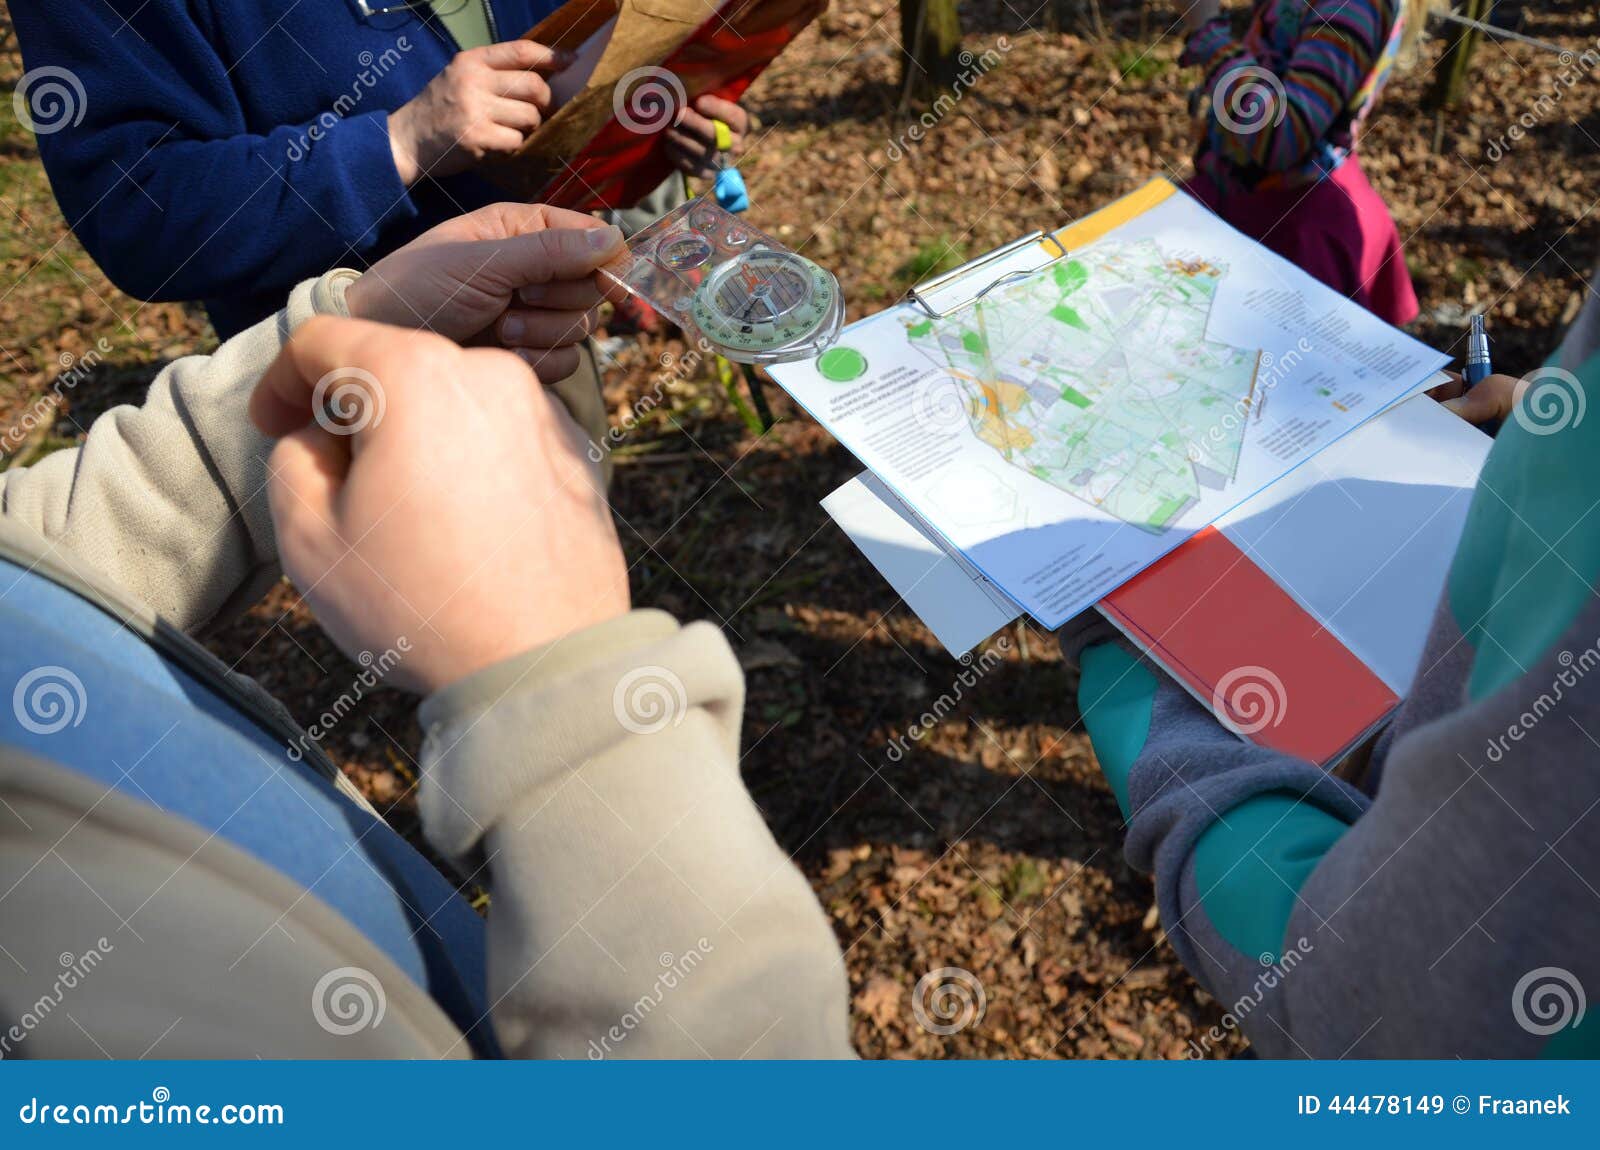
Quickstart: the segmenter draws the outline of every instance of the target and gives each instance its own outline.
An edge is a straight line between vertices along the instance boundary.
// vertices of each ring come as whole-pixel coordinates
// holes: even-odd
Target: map
[[[1202,487],[1220,491],[1237,474],[1262,351],[1207,339],[1207,320],[1226,266],[1192,253],[1165,250],[1152,239],[1100,241],[1017,283],[998,289],[956,316],[906,321],[907,343],[954,378],[976,437],[1013,465],[1129,524],[1159,535],[1200,500]]]

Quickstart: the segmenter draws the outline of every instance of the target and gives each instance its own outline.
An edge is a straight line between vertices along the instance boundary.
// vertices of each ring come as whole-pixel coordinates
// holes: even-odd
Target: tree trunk
[[[942,93],[950,91],[961,72],[959,56],[962,35],[957,0],[902,0],[900,5],[902,46],[904,50],[902,101],[903,107],[927,107]]]
[[[1436,111],[1453,109],[1459,105],[1466,92],[1469,81],[1472,58],[1482,37],[1481,30],[1461,24],[1454,24],[1449,42],[1435,67],[1433,82],[1423,101],[1423,107]],[[1480,23],[1488,23],[1495,0],[1465,0],[1461,14]]]

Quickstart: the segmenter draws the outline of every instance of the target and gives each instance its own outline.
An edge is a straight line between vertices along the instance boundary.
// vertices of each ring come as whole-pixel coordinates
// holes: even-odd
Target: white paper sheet
[[[1219,520],[1218,527],[1398,695],[1408,694],[1491,439],[1424,395],[1403,401]]]
[[[938,541],[934,534],[869,472],[864,472],[835,490],[820,504],[949,652],[959,658],[1019,616],[1020,609],[989,584],[977,572]]]

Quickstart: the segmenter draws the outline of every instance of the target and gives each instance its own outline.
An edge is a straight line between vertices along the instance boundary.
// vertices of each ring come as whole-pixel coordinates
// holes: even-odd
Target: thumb
[[[520,286],[566,280],[579,280],[591,276],[597,269],[625,253],[626,246],[620,229],[611,225],[589,228],[559,228],[541,231],[517,237],[507,243],[503,249],[511,256],[510,271]]]
[[[279,440],[269,456],[268,496],[280,549],[285,552],[294,550],[293,540],[333,532],[337,517],[335,504],[349,472],[351,438],[333,434],[318,424],[311,423]],[[286,561],[296,557],[286,554]]]
[[[432,349],[455,346],[435,335],[406,331],[363,320],[317,316],[306,321],[289,338],[255,386],[249,401],[249,417],[257,429],[268,438],[280,438],[315,421],[323,427],[352,435],[377,426],[387,405],[384,384],[365,364],[382,371],[397,370],[397,385],[407,366],[413,366]]]

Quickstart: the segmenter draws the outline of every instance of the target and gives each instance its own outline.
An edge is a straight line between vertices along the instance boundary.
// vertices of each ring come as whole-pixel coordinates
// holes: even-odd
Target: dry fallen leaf
[[[903,987],[892,978],[880,975],[873,977],[853,999],[853,1004],[857,1012],[871,1019],[878,1028],[884,1029],[898,1018],[900,1000],[904,992]]]

